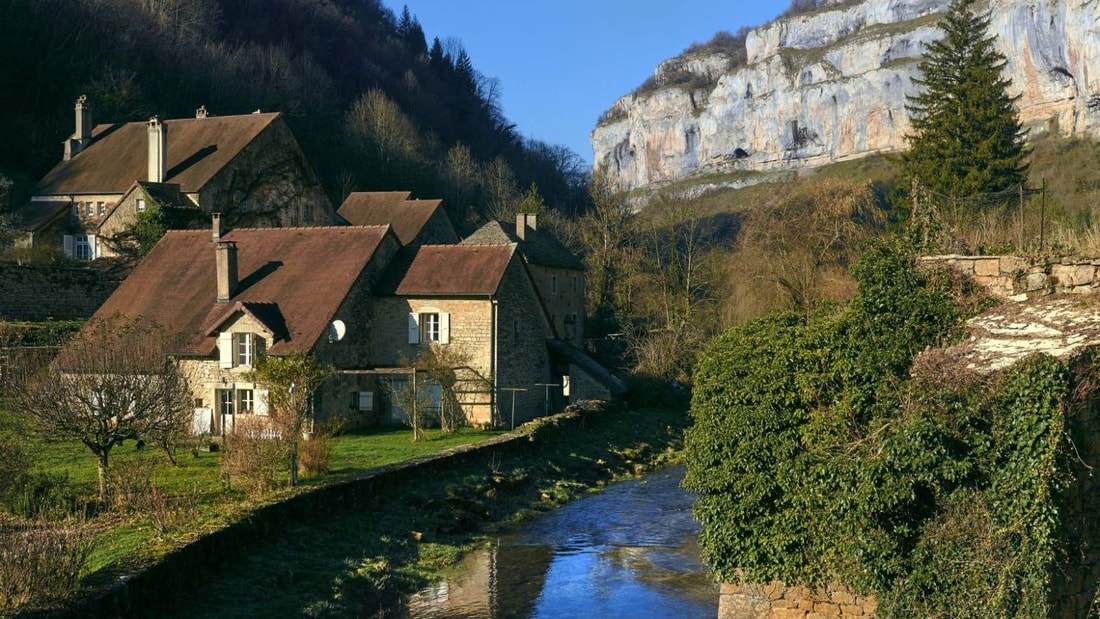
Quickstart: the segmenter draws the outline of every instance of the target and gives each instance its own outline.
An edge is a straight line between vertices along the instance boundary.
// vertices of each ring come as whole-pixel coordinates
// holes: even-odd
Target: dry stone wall
[[[815,590],[805,587],[788,587],[777,581],[767,585],[746,584],[742,585],[726,583],[721,586],[718,619],[831,619],[837,617],[850,617],[873,618],[877,614],[878,602],[874,596],[859,596],[842,586],[832,585],[823,590]]]
[[[932,266],[946,266],[972,278],[976,283],[989,289],[994,296],[1006,298],[1032,293],[1045,293],[1066,292],[1078,294],[1089,294],[1100,290],[1100,258],[1090,258],[1077,256],[1030,258],[1015,256],[979,256],[941,255],[919,258],[921,263]]]
[[[8,263],[0,262],[0,320],[11,321],[80,320],[89,318],[114,291],[125,277],[123,272],[116,273],[82,265],[20,265],[14,262]]]

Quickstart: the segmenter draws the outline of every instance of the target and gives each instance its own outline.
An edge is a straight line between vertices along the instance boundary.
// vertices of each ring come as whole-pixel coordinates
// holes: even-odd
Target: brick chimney
[[[63,159],[67,161],[90,145],[92,133],[92,127],[91,110],[86,95],[81,95],[77,100],[75,106],[75,130],[73,135],[63,143],[64,149]]]
[[[237,243],[230,241],[217,241],[216,247],[217,293],[217,303],[223,303],[228,302],[232,296],[238,284],[238,270]]]
[[[532,213],[519,213],[516,217],[516,235],[521,241],[526,239],[525,237],[528,230],[533,231],[537,230],[537,215]]]
[[[150,119],[148,126],[148,182],[163,183],[166,177],[167,165],[168,127],[155,116]]]

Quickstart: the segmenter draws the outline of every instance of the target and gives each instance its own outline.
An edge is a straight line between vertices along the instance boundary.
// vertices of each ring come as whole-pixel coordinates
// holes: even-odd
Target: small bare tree
[[[184,431],[192,410],[191,392],[186,378],[171,355],[172,347],[164,330],[156,324],[116,314],[106,319],[92,319],[51,363],[27,356],[9,365],[10,372],[5,373],[5,387],[14,410],[29,417],[44,436],[51,439],[80,441],[95,455],[98,462],[100,500],[107,499],[109,455],[112,449],[126,440],[139,440],[169,448]]]

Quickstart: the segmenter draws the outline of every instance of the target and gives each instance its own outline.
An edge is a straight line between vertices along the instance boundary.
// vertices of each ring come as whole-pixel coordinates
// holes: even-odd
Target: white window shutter
[[[218,346],[220,358],[220,367],[224,369],[232,368],[234,359],[234,339],[232,334],[227,332],[223,332],[218,334]]]
[[[416,344],[420,342],[419,325],[419,315],[416,313],[410,313],[409,316],[408,341],[409,344]]]
[[[89,249],[89,253],[92,260],[99,257],[99,253],[97,243],[97,239],[96,235],[89,234],[87,237],[87,241]]]
[[[74,239],[73,235],[63,235],[63,250],[66,256],[73,257],[74,253]]]
[[[269,394],[268,390],[255,389],[253,392],[254,396],[253,407],[254,413],[258,415],[267,415],[269,410],[268,401]]]
[[[440,343],[445,344],[449,344],[449,313],[439,313],[440,327]]]

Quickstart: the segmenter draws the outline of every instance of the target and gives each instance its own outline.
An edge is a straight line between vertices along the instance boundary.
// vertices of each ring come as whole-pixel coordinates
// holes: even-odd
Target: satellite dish
[[[341,320],[334,320],[327,328],[329,342],[337,342],[342,340],[346,333],[346,324]]]

